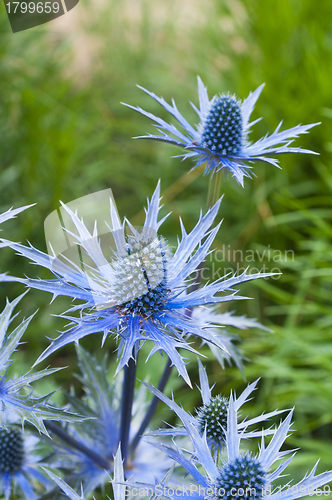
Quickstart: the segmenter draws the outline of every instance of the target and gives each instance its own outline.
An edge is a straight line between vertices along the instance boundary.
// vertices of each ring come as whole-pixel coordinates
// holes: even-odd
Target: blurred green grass
[[[197,102],[196,75],[200,74],[210,93],[229,91],[243,98],[263,82],[267,84],[252,117],[264,117],[254,128],[250,139],[254,140],[274,129],[282,119],[286,128],[302,123],[323,122],[297,141],[297,145],[320,152],[320,156],[280,157],[281,169],[255,164],[256,177],[241,188],[230,178],[225,178],[221,189],[225,194],[220,213],[224,221],[215,244],[215,248],[257,252],[251,267],[278,267],[284,274],[278,279],[246,284],[240,291],[256,300],[236,303],[237,313],[255,317],[274,330],[273,334],[256,331],[241,332],[242,347],[249,360],[245,372],[248,382],[262,376],[256,400],[247,405],[249,413],[295,406],[296,431],[289,440],[291,446],[304,448],[294,462],[292,473],[297,479],[322,455],[321,470],[331,467],[332,380],[331,347],[332,302],[331,205],[332,174],[331,170],[332,102],[330,69],[332,65],[332,4],[325,0],[318,6],[309,0],[279,0],[273,4],[259,0],[210,0],[202,6],[201,2],[168,0],[167,4],[145,0],[140,2],[112,0],[98,4],[82,0],[71,14],[75,20],[72,27],[58,22],[12,35],[2,4],[0,8],[0,152],[0,210],[32,202],[38,205],[2,227],[2,236],[22,241],[29,239],[36,248],[45,249],[43,221],[57,207],[59,198],[66,202],[101,189],[112,188],[120,215],[134,218],[138,225],[142,220],[142,207],[161,177],[166,211],[173,211],[164,226],[164,236],[173,244],[179,231],[178,216],[182,216],[187,229],[192,229],[206,200],[208,177],[185,174],[193,165],[170,157],[179,152],[164,145],[130,139],[153,129],[147,119],[120,105],[121,100],[163,115],[163,110],[134,86],[139,84],[170,100],[173,96],[180,110],[196,120],[188,101]],[[19,365],[27,369],[47,344],[46,336],[52,336],[65,325],[49,314],[64,310],[69,301],[59,299],[50,307],[44,293],[31,291],[22,303],[22,315],[39,309],[18,356]],[[216,390],[242,389],[245,385],[242,377],[234,368],[222,371],[215,361],[208,358],[208,371],[217,384]],[[1,272],[47,276],[4,248],[0,255]],[[52,365],[68,366],[53,383],[67,388],[74,362],[74,348],[68,347],[52,358]],[[200,401],[196,390],[188,391],[174,373],[168,390],[173,389],[188,410]],[[161,363],[155,355],[141,370],[140,379],[150,373],[152,382],[156,384]],[[23,291],[19,285],[1,285],[1,303]],[[82,344],[92,350],[98,349],[100,338],[87,338]],[[268,250],[287,255],[281,262],[270,262]],[[215,257],[214,268],[236,266],[236,262],[218,262]],[[196,364],[190,363],[190,376],[197,381]],[[114,341],[108,340],[109,349],[116,349]],[[244,258],[237,263],[243,267],[246,263]]]

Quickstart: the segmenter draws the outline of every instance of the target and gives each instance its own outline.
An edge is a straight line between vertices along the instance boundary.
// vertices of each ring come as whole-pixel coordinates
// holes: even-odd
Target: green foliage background
[[[332,58],[332,3],[324,0],[318,5],[310,0],[223,0],[195,1],[109,0],[105,2],[82,0],[69,16],[47,25],[12,35],[4,7],[0,5],[0,194],[0,211],[30,203],[38,204],[3,226],[2,236],[22,241],[29,240],[36,248],[45,249],[43,226],[45,217],[58,206],[59,198],[65,202],[102,189],[112,188],[120,214],[140,224],[143,219],[142,207],[161,177],[165,210],[173,212],[164,227],[164,237],[175,244],[181,215],[188,230],[194,226],[200,207],[205,207],[209,180],[197,171],[187,175],[192,163],[170,157],[179,152],[164,145],[130,139],[153,129],[147,119],[120,105],[121,101],[136,105],[165,116],[162,109],[134,86],[139,84],[170,100],[173,96],[180,110],[190,119],[196,120],[188,101],[197,102],[196,75],[200,75],[211,94],[230,91],[243,98],[264,81],[266,86],[254,112],[254,118],[263,117],[251,134],[252,141],[272,131],[282,119],[286,128],[299,124],[321,121],[321,125],[296,142],[303,147],[318,151],[320,156],[292,156],[280,158],[282,170],[259,164],[255,166],[256,178],[246,181],[244,190],[231,178],[224,178],[222,188],[225,195],[219,215],[224,221],[215,245],[216,249],[242,250],[244,257],[237,262],[211,261],[211,270],[247,265],[246,258],[251,250],[257,253],[252,267],[280,268],[283,274],[279,279],[264,280],[241,287],[241,292],[256,300],[235,303],[237,313],[256,317],[265,325],[274,330],[273,334],[256,330],[240,332],[243,352],[250,360],[245,369],[247,382],[261,377],[256,399],[247,405],[248,414],[295,406],[296,432],[289,438],[289,446],[303,448],[294,461],[291,472],[298,480],[321,455],[320,471],[331,468],[332,376],[331,354],[332,297],[331,206],[332,174],[331,166],[332,108],[331,76]],[[39,308],[17,358],[19,369],[29,369],[36,357],[48,344],[46,336],[52,336],[65,325],[49,314],[64,310],[69,301],[59,299],[50,307],[45,293],[31,291],[22,304],[22,314],[26,315]],[[245,384],[241,374],[234,368],[222,370],[210,355],[206,362],[211,379],[216,381],[216,391],[242,390]],[[0,256],[1,272],[47,277],[45,273],[2,248]],[[61,385],[67,389],[75,366],[74,348],[70,346],[51,359],[52,365],[70,366],[59,374],[57,381],[46,381],[47,389]],[[189,391],[174,374],[169,387],[189,411],[199,402],[198,390]],[[149,374],[152,383],[157,383],[161,362],[156,354],[140,371],[140,379]],[[0,289],[2,308],[7,295],[12,298],[23,290],[20,286],[5,284]],[[82,342],[85,347],[97,352],[101,339],[94,337]],[[195,362],[188,368],[193,381],[197,380]],[[111,338],[106,345],[112,351],[116,347]],[[280,261],[272,261],[278,252],[285,257]]]

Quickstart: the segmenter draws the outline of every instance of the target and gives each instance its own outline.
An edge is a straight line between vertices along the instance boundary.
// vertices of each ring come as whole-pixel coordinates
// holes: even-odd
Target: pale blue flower
[[[41,485],[48,487],[51,483],[39,470],[39,465],[40,457],[36,453],[36,448],[40,440],[35,436],[23,434],[20,428],[13,425],[9,425],[5,428],[0,428],[0,491],[3,492],[5,500],[9,499],[13,488],[19,487],[23,493],[25,500],[36,500],[38,497],[34,487],[35,480]]]
[[[316,489],[332,481],[332,470],[316,475],[317,462],[310,473],[294,486],[289,481],[285,486],[274,488],[273,483],[281,477],[295,455],[292,450],[281,451],[282,446],[289,432],[291,424],[292,410],[288,415],[274,431],[268,444],[266,444],[264,435],[267,431],[261,431],[261,445],[258,453],[254,454],[244,451],[241,441],[251,435],[246,429],[256,419],[246,421],[238,422],[238,414],[241,400],[247,397],[250,390],[250,385],[239,398],[231,394],[228,406],[225,434],[226,456],[223,449],[217,459],[212,452],[208,442],[206,432],[202,435],[192,417],[188,419],[188,414],[174,402],[152,387],[151,391],[173,409],[181,420],[191,441],[193,451],[189,452],[176,445],[170,446],[160,443],[156,445],[185,469],[186,473],[190,474],[194,481],[190,484],[184,482],[181,495],[180,486],[176,491],[166,485],[155,487],[155,493],[172,499],[176,498],[182,500],[189,497],[195,499],[210,499],[233,500],[255,498],[261,500],[289,500],[313,495]],[[263,421],[262,415],[255,421]],[[271,467],[278,462],[277,467]],[[292,455],[284,460],[290,453]]]
[[[16,349],[33,316],[33,315],[22,321],[10,334],[8,331],[11,321],[16,317],[12,315],[14,309],[25,293],[11,302],[8,301],[4,309],[0,314],[0,426],[6,426],[6,418],[18,417],[23,425],[26,420],[33,425],[41,432],[47,434],[43,419],[74,421],[81,418],[50,405],[48,401],[52,395],[52,393],[39,397],[33,394],[33,390],[30,385],[31,383],[56,372],[59,368],[51,369],[47,369],[33,373],[29,372],[24,375],[9,378],[7,375],[7,370],[11,363],[10,357]]]
[[[151,92],[141,87],[143,91],[153,98],[177,120],[184,132],[160,118],[138,107],[126,105],[151,119],[155,124],[161,134],[155,135],[149,134],[138,138],[152,139],[175,145],[186,149],[186,153],[179,156],[195,159],[196,163],[194,168],[206,162],[205,173],[215,172],[224,169],[230,172],[243,187],[244,177],[251,177],[251,166],[247,164],[256,161],[262,161],[278,167],[278,161],[271,156],[288,153],[306,153],[317,154],[309,150],[299,148],[289,147],[293,140],[317,124],[299,125],[284,131],[280,131],[281,123],[270,136],[266,135],[251,145],[247,140],[251,127],[261,119],[249,122],[250,116],[264,85],[260,86],[242,102],[234,96],[224,94],[215,96],[209,101],[207,90],[198,76],[198,85],[199,109],[191,103],[200,120],[196,129],[179,112],[173,100],[171,105]]]
[[[68,481],[70,485],[77,488],[82,484],[86,495],[93,492],[98,486],[102,486],[108,482],[114,469],[114,457],[119,446],[121,422],[121,401],[123,381],[120,373],[116,378],[110,378],[109,361],[107,356],[100,362],[79,346],[77,352],[79,364],[82,375],[78,379],[82,382],[85,394],[83,401],[73,395],[68,396],[72,410],[84,415],[90,420],[66,426],[66,433],[72,437],[86,448],[93,451],[93,455],[85,453],[66,442],[58,439],[49,428],[53,439],[50,443],[56,452],[48,464],[68,472]],[[148,442],[141,440],[133,452],[130,447],[131,443],[136,434],[145,415],[147,407],[147,389],[142,384],[135,393],[129,436],[129,452],[124,469],[126,479],[150,482],[156,477],[161,479],[171,465],[171,461],[162,453]]]
[[[227,424],[227,419],[229,404],[229,398],[220,394],[212,397],[212,391],[213,387],[210,387],[206,371],[200,360],[198,360],[200,388],[199,388],[202,399],[202,406],[196,409],[196,416],[187,413],[173,400],[171,400],[151,386],[148,386],[150,390],[167,404],[179,416],[182,421],[185,420],[196,428],[201,435],[206,435],[208,446],[218,452],[218,448],[221,448],[225,446]],[[263,414],[252,419],[245,419],[238,424],[238,429],[243,431],[243,437],[248,439],[261,436],[263,432],[254,430],[246,431],[249,427],[268,420],[283,412],[283,410]],[[182,426],[150,432],[151,436],[171,436],[174,438],[178,436],[187,436],[186,426]],[[247,402],[250,395],[256,388],[258,380],[248,386],[238,399],[235,399],[235,404],[237,411]],[[267,429],[263,431],[265,435],[272,434],[273,430]]]
[[[236,295],[234,287],[242,282],[272,275],[263,273],[251,274],[246,271],[237,276],[226,276],[193,291],[190,290],[193,275],[209,253],[211,245],[219,229],[220,224],[211,229],[219,208],[221,199],[203,216],[201,215],[194,229],[188,235],[181,221],[182,238],[173,254],[166,241],[157,233],[165,218],[158,220],[160,205],[160,190],[159,183],[148,205],[143,229],[139,232],[126,220],[122,224],[111,200],[112,233],[116,247],[116,252],[106,257],[101,249],[97,227],[90,233],[80,218],[64,205],[77,232],[70,235],[80,247],[82,255],[89,258],[89,265],[80,266],[61,256],[50,256],[34,248],[5,240],[0,240],[35,263],[51,270],[57,278],[53,280],[25,279],[2,275],[0,281],[19,281],[30,287],[50,292],[55,296],[64,295],[83,301],[71,310],[81,310],[80,317],[62,315],[74,324],[53,341],[37,361],[41,361],[59,348],[71,342],[77,342],[86,335],[103,332],[103,342],[111,330],[115,331],[120,338],[120,356],[118,371],[127,363],[133,354],[133,349],[146,341],[153,341],[151,355],[157,351],[164,351],[176,367],[180,375],[190,384],[184,360],[177,350],[181,348],[196,352],[186,341],[186,336],[193,335],[204,341],[209,342],[224,350],[223,340],[216,332],[204,327],[190,315],[189,311],[192,307],[245,298]],[[130,232],[126,237],[126,224]]]

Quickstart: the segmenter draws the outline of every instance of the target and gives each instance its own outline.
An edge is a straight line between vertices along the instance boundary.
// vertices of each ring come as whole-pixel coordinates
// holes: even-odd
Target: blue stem
[[[133,452],[137,446],[140,440],[151,420],[154,414],[158,404],[160,400],[157,396],[154,396],[152,400],[145,416],[141,424],[139,429],[134,438],[131,444],[131,452]],[[158,385],[158,390],[162,392],[164,391],[165,387],[170,376],[172,370],[172,366],[168,357],[166,364],[164,371]]]
[[[74,448],[83,453],[99,466],[104,469],[108,470],[110,467],[110,461],[84,445],[78,441],[70,435],[62,428],[50,421],[44,420],[45,427],[50,431],[56,435],[63,441],[68,445]]]
[[[128,364],[124,369],[124,378],[122,396],[121,421],[120,438],[122,458],[125,464],[128,458],[129,442],[129,436],[133,401],[135,385],[137,363],[136,365],[135,348],[133,352],[133,357],[129,360]]]

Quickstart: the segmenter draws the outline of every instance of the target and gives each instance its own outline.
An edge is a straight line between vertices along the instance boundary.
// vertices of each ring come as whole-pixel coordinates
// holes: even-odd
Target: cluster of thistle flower
[[[273,484],[283,473],[294,456],[281,449],[291,426],[292,411],[282,410],[263,414],[251,419],[240,418],[239,411],[257,386],[257,381],[249,385],[240,396],[213,395],[204,365],[198,360],[202,406],[189,414],[163,392],[173,365],[186,383],[191,385],[182,354],[184,349],[199,354],[187,341],[194,336],[207,345],[221,365],[232,360],[242,369],[241,354],[233,343],[234,336],[219,332],[219,326],[231,325],[236,328],[261,327],[255,320],[215,311],[216,304],[240,298],[233,288],[245,281],[271,276],[263,273],[228,276],[202,286],[192,279],[209,252],[220,225],[213,226],[221,200],[216,201],[198,221],[192,231],[187,233],[181,221],[181,238],[175,251],[171,251],[159,230],[165,218],[159,219],[160,183],[148,202],[144,226],[139,232],[127,220],[121,221],[112,200],[110,210],[115,247],[111,260],[102,251],[97,226],[91,234],[80,217],[67,206],[63,206],[76,229],[70,233],[81,253],[89,259],[89,270],[70,261],[68,256],[49,255],[32,247],[1,239],[0,247],[9,247],[36,264],[49,270],[55,275],[53,279],[24,278],[1,274],[2,283],[14,281],[33,288],[72,298],[75,304],[60,316],[71,323],[37,359],[35,365],[63,346],[75,341],[81,382],[84,388],[83,399],[70,392],[64,409],[50,404],[51,393],[38,397],[30,384],[56,372],[56,367],[12,377],[6,376],[10,360],[32,318],[27,318],[9,333],[14,308],[25,294],[6,304],[0,316],[1,423],[0,432],[0,479],[4,497],[8,500],[14,490],[21,498],[53,500],[67,496],[73,500],[89,498],[111,481],[115,500],[138,496],[177,498],[217,498],[224,500],[272,497],[286,500],[311,495],[332,480],[332,471],[315,475],[316,466],[296,485],[274,488]],[[277,166],[274,154],[312,152],[290,146],[293,139],[309,130],[313,125],[299,126],[283,131],[278,127],[274,133],[252,144],[248,143],[249,119],[262,86],[242,102],[230,95],[215,96],[210,100],[200,78],[198,84],[200,107],[196,109],[200,122],[196,129],[180,115],[174,102],[170,105],[150,92],[146,91],[177,120],[184,131],[139,108],[132,108],[153,120],[161,133],[144,137],[174,144],[185,149],[184,157],[196,160],[196,166],[206,162],[206,173],[230,172],[240,184],[249,175],[252,161],[260,160]],[[140,347],[146,343],[152,344],[151,355],[158,351],[166,353],[167,363],[158,388],[136,381],[136,369]],[[97,333],[103,333],[103,344],[110,333],[114,333],[119,343],[116,369],[110,368],[107,354],[100,363],[79,345],[80,338]],[[147,432],[150,421],[160,400],[177,415],[180,425]],[[250,438],[261,438],[258,454],[247,452],[242,442]],[[257,428],[284,412],[288,412],[277,427]],[[14,217],[28,207],[9,210],[0,216],[0,223]]]

